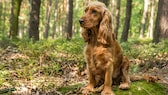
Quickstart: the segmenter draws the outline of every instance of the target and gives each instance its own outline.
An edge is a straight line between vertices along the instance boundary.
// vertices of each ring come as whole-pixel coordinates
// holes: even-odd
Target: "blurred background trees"
[[[80,26],[77,20],[83,15],[86,4],[90,1],[97,1],[95,0],[40,0],[0,0],[0,37],[21,38],[19,39],[26,38],[31,38],[35,40],[45,39],[49,39],[64,38],[69,40],[75,35],[80,35]],[[168,38],[167,26],[168,20],[167,21],[168,16],[167,14],[168,10],[167,5],[168,1],[164,0],[133,0],[135,1],[129,0],[97,0],[105,3],[111,11],[113,18],[113,28],[115,33],[116,31],[117,38],[121,39],[121,42],[127,41],[131,38],[146,38],[153,39],[153,42],[159,42],[159,39],[164,38],[164,39]]]
[[[128,40],[128,36],[130,25],[131,16],[132,10],[132,0],[127,0],[126,7],[126,14],[124,26],[122,33],[121,40],[121,42],[126,42]]]
[[[20,8],[22,0],[12,0],[11,4],[12,2],[11,10],[10,23],[10,29],[9,34],[10,32],[9,36],[12,38],[15,38],[17,36],[18,32],[18,22],[19,24],[18,20],[20,19],[18,19],[20,12]]]
[[[30,12],[29,25],[29,29],[28,30],[29,34],[29,38],[31,38],[35,40],[36,41],[40,40],[39,39],[39,21],[40,19],[39,18],[40,14],[39,16],[40,12],[40,7],[41,1],[39,0],[30,0],[31,7],[30,5],[31,9]]]
[[[158,43],[160,39],[160,38],[164,38],[164,39],[168,38],[168,1],[166,0],[159,0],[158,9],[156,21],[154,33],[153,42]]]

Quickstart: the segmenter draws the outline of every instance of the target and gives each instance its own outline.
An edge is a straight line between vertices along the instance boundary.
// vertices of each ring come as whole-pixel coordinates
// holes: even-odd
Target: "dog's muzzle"
[[[84,22],[84,20],[83,19],[79,19],[79,23],[82,25]]]

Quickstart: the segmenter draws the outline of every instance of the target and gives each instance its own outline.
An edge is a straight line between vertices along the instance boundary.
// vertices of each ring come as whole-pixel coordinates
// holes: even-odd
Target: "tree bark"
[[[61,28],[62,28],[61,25],[61,19],[62,21],[61,16],[62,12],[60,6],[61,8],[61,4],[59,7],[58,5],[58,13],[59,13],[57,17],[59,19],[58,24],[58,33],[60,36],[62,32],[60,31],[62,31]]]
[[[112,23],[113,31],[116,32],[115,30],[116,28],[116,21],[118,21],[114,19],[116,19],[116,12],[115,14],[116,10],[115,12],[116,8],[115,4],[116,6],[115,1],[116,0],[111,0],[111,9],[112,19]],[[117,35],[116,33],[116,39],[117,37],[118,33]]]
[[[126,13],[125,22],[122,34],[121,38],[121,42],[126,42],[128,38],[128,34],[130,25],[131,15],[132,4],[132,0],[127,0],[126,9]]]
[[[18,32],[18,20],[19,22],[18,17],[20,12],[20,8],[22,0],[12,0],[11,14],[10,21],[10,26],[9,37],[13,39],[13,38],[17,38]]]
[[[114,30],[116,34],[116,39],[118,35],[119,24],[120,26],[120,0],[117,0],[116,13],[116,25],[115,30]]]
[[[2,2],[0,2],[0,31],[2,31],[2,28],[3,24],[2,26],[3,22],[2,18],[3,14],[2,16],[3,10],[2,12],[3,8]]]
[[[60,5],[63,7],[61,8],[59,14],[60,12],[60,20],[61,18],[60,25],[60,35],[61,33],[62,37],[66,37],[66,34],[67,30],[66,32],[67,26],[68,25],[66,25],[68,21],[68,19],[67,15],[69,10],[68,8],[69,4],[68,6],[69,2],[68,4],[69,0],[63,0],[62,3],[64,4]],[[62,16],[62,15],[66,15],[67,16]]]
[[[29,21],[29,31],[28,29],[29,33],[29,38],[31,38],[35,41],[38,41],[39,39],[39,20],[40,8],[41,0],[30,0],[31,6],[30,16]]]
[[[56,24],[57,17],[58,9],[57,11],[58,6],[58,2],[59,4],[58,0],[55,0],[55,5],[54,14],[54,18],[53,31],[52,38],[54,39],[56,36],[56,27],[57,29]]]
[[[78,32],[80,31],[78,31],[80,27],[79,24],[78,18],[74,18],[73,21],[74,21],[73,26],[73,30],[75,33]],[[75,4],[74,8],[75,12],[73,15],[77,15],[79,12],[79,2],[78,4],[79,0],[77,0],[73,3],[75,3],[74,6]]]
[[[73,19],[72,21],[73,17],[73,0],[68,0],[67,14],[66,21],[66,39],[69,40],[72,38],[72,27]]]
[[[159,42],[161,38],[168,38],[168,1],[166,0],[159,0],[158,11],[156,20],[155,29],[153,37],[153,41],[154,43],[158,43]]]
[[[149,22],[148,33],[147,37],[149,38],[153,38],[153,28],[154,22],[155,8],[155,0],[151,0],[150,4],[151,6],[150,18]]]
[[[46,23],[45,27],[44,38],[47,39],[48,38],[50,25],[49,24],[50,22],[51,10],[52,1],[51,0],[47,0],[47,5],[46,18]]]
[[[140,36],[140,38],[144,38],[144,36],[146,25],[147,20],[148,10],[149,1],[148,0],[144,0],[144,9],[142,18],[141,23]]]

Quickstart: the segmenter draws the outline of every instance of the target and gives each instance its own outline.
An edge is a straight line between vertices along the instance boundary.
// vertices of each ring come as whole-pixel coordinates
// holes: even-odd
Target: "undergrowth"
[[[168,40],[163,40],[159,43],[157,44],[150,42],[152,41],[148,39],[146,40],[137,40],[133,39],[128,42],[125,42],[121,43],[121,46],[123,50],[124,54],[125,55],[130,57],[131,58],[153,58],[159,54],[166,53],[168,52]]]
[[[48,39],[50,40],[42,40],[35,42],[32,41],[28,39],[24,39],[15,41],[5,38],[1,39],[0,44],[1,42],[0,50],[1,52],[6,48],[9,46],[12,46],[18,49],[19,52],[25,56],[27,57],[25,58],[12,59],[12,63],[14,70],[15,68],[20,78],[25,77],[29,79],[32,77],[28,77],[38,72],[39,72],[46,75],[54,75],[61,74],[61,63],[64,62],[73,62],[79,66],[81,68],[85,67],[84,62],[84,58],[83,54],[84,44],[83,40],[79,37],[74,37],[71,41],[67,41],[67,40],[61,38],[54,40]],[[168,52],[168,41],[164,40],[157,44],[151,43],[151,40],[139,40],[131,39],[130,41],[125,43],[121,43],[121,46],[123,50],[124,55],[128,56],[131,59],[144,59],[142,60],[152,59],[158,55],[163,54]],[[133,71],[137,71],[139,67],[134,66],[132,67]],[[6,64],[4,67],[1,63],[0,68],[7,67]],[[18,67],[19,64],[22,67]]]
[[[10,82],[7,80],[14,79],[11,77],[17,77],[15,78],[22,79],[31,80],[36,77],[41,75],[50,76],[55,76],[62,75],[62,66],[68,64],[75,64],[81,68],[84,66],[84,61],[83,52],[84,44],[82,39],[78,37],[79,38],[76,37],[70,41],[66,41],[65,39],[49,40],[42,40],[35,42],[32,41],[27,39],[23,39],[18,41],[14,41],[5,38],[1,39],[0,43],[2,43],[0,47],[1,56],[6,56],[2,58],[0,58],[0,86],[6,85],[3,83],[5,82]],[[13,56],[14,53],[14,57],[17,55],[21,56],[21,58],[11,58],[9,57]],[[17,49],[17,51],[14,50]]]
[[[83,52],[84,46],[85,45],[83,41],[80,37],[76,37],[69,41],[61,38],[59,38],[55,40],[50,39],[48,40],[42,40],[35,42],[32,41],[28,39],[23,39],[15,41],[9,40],[11,39],[4,38],[0,40],[0,50],[1,54],[0,63],[0,88],[1,86],[12,85],[18,85],[12,80],[15,79],[20,79],[31,80],[41,75],[54,77],[61,76],[63,73],[62,67],[65,65],[70,64],[74,64],[79,67],[79,70],[84,68],[85,64]],[[157,44],[151,43],[151,40],[137,40],[133,39],[128,42],[124,43],[120,43],[123,50],[124,55],[128,56],[131,59],[150,60],[155,58],[159,55],[166,54],[167,56],[168,48],[168,41],[164,40]],[[131,72],[137,72],[141,69],[135,65],[132,65],[131,68]],[[19,54],[20,58],[8,58],[10,54]],[[131,88],[135,88],[133,87],[137,85],[142,85],[143,82],[139,82],[141,83],[133,84]],[[132,89],[131,95],[135,95],[133,94],[137,92],[134,92]],[[147,87],[151,88],[152,86],[147,85]],[[123,94],[121,95],[128,95],[123,92]],[[116,93],[119,93],[118,90],[116,90]],[[160,95],[158,94],[151,94],[154,95]],[[145,95],[149,95],[147,94],[142,94]],[[5,56],[5,58],[1,57]],[[145,87],[145,82],[144,85]]]

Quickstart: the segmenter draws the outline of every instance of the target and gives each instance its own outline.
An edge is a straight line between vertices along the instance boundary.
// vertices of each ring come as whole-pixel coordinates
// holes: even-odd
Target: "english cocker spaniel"
[[[123,56],[121,48],[115,37],[115,35],[113,31],[112,30],[112,20],[110,11],[107,8],[103,3],[96,1],[97,2],[93,2],[89,3],[85,9],[85,13],[84,14],[80,19],[79,21],[82,28],[83,28],[82,35],[83,38],[86,43],[86,46],[84,51],[86,63],[87,63],[88,75],[89,82],[87,86],[83,89],[82,93],[86,95],[91,91],[94,91],[94,88],[98,86],[103,85],[103,89],[102,90],[101,95],[114,95],[113,91],[112,90],[112,84],[120,84],[119,88],[124,89],[128,89],[129,87],[130,80],[128,74],[129,64],[129,60],[125,57]]]

